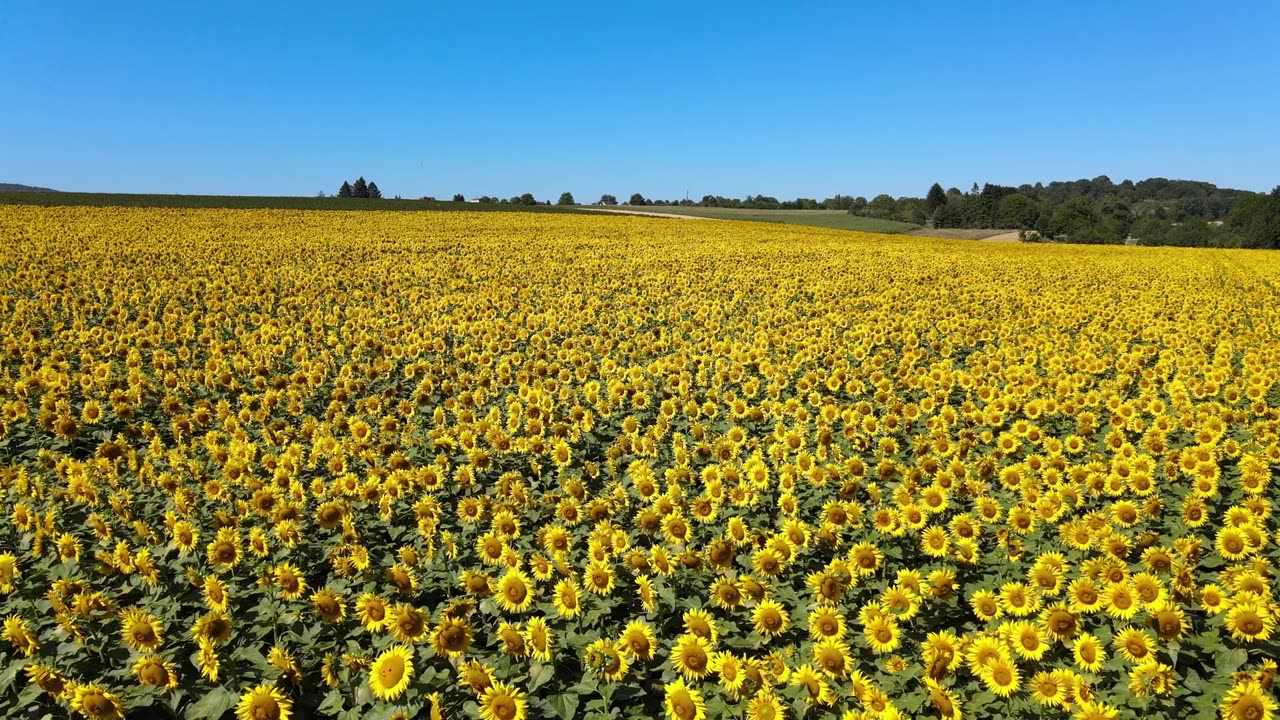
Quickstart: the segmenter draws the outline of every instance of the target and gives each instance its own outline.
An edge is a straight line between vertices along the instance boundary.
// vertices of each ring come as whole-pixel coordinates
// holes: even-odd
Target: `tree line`
[[[353,183],[344,181],[338,191],[337,196],[345,198],[364,198],[379,199],[383,197],[375,182],[366,182],[362,175]]]
[[[1280,247],[1273,214],[1280,212],[1280,193],[1263,194],[1218,187],[1210,183],[1159,178],[1115,184],[1106,175],[1099,178],[1012,187],[986,183],[980,189],[976,182],[967,193],[935,183],[923,198],[878,195],[870,201],[856,197],[849,213],[872,218],[895,220],[939,228],[1000,228],[1021,230],[1030,237],[1080,243],[1118,243],[1214,247]]]

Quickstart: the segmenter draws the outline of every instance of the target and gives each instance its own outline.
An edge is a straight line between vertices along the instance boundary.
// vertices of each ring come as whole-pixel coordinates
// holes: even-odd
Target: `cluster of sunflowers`
[[[1280,461],[1280,255],[1239,251],[992,245],[761,224],[564,215],[31,208],[4,206],[0,221],[0,716],[118,718],[135,711],[186,718],[675,718],[1136,718],[1274,718],[1280,548],[1272,477]]]

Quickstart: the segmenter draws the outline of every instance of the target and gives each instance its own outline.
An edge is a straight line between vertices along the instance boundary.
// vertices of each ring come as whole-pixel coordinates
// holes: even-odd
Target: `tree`
[[[1098,244],[1118,242],[1117,233],[1112,223],[1104,217],[1095,205],[1083,197],[1075,197],[1062,204],[1054,213],[1051,224],[1054,233],[1064,235],[1070,243]]]
[[[352,187],[352,197],[361,198],[369,198],[369,193],[368,186],[363,176],[362,176],[357,179]]]
[[[602,205],[613,206],[618,204],[617,198],[615,196],[608,194],[603,194],[600,199],[599,203]]]
[[[1280,247],[1280,185],[1268,195],[1260,194],[1250,194],[1241,198],[1225,220],[1226,226],[1239,236],[1242,247],[1275,249]]]
[[[898,209],[896,200],[891,196],[887,194],[881,194],[872,199],[866,208],[867,216],[880,219],[892,219],[897,213]]]
[[[523,205],[530,206],[538,204],[532,193],[524,193],[518,198],[513,198],[513,203],[518,203]]]
[[[573,196],[570,192],[565,192],[560,195],[556,205],[574,205],[575,203]]]
[[[629,201],[631,205],[636,206],[642,206],[648,204],[648,202],[641,193],[635,193],[631,196]]]
[[[924,202],[924,211],[931,217],[935,210],[947,203],[947,197],[946,193],[938,183],[934,183],[929,190]]]
[[[1003,198],[998,204],[997,219],[997,226],[1001,228],[1032,229],[1040,214],[1040,209],[1037,203],[1025,195],[1018,193],[1014,193]]]
[[[381,199],[382,195],[376,184],[377,183],[370,182],[367,187],[368,197],[375,199]]]
[[[353,196],[353,191],[351,186],[349,182],[344,181],[338,192],[338,197],[349,198]]]
[[[466,202],[466,197],[462,194],[454,194],[451,202]]]

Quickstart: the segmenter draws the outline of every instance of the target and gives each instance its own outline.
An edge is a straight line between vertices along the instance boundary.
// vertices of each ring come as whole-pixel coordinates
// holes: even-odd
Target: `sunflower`
[[[224,644],[230,639],[233,627],[230,617],[219,611],[210,611],[198,617],[192,628],[193,637],[199,641],[203,640],[213,646]]]
[[[206,606],[210,609],[225,612],[230,599],[226,586],[221,580],[214,576],[210,575],[204,579],[203,586],[203,594]]]
[[[527,712],[527,704],[525,693],[511,685],[502,682],[494,681],[484,692],[479,702],[480,708],[480,717],[484,720],[524,720]]]
[[[207,556],[210,563],[220,570],[229,570],[238,564],[240,556],[240,535],[232,528],[225,527],[218,530],[215,539],[207,545]]]
[[[617,643],[605,638],[598,638],[590,643],[586,648],[584,654],[587,667],[596,677],[611,682],[616,682],[624,677],[629,667],[626,656]]]
[[[123,705],[120,697],[97,684],[76,685],[74,694],[71,698],[71,707],[85,717],[94,720],[120,720],[123,716]]]
[[[790,686],[801,688],[806,701],[810,705],[820,704],[829,706],[835,702],[835,696],[822,674],[810,665],[804,664],[797,668],[790,674],[789,681]]]
[[[425,613],[410,604],[400,603],[390,609],[388,616],[388,627],[391,633],[398,641],[408,644],[416,643],[426,636],[429,631],[428,619]]]
[[[737,584],[725,577],[721,577],[712,582],[710,589],[710,595],[717,606],[725,610],[732,610],[741,605],[743,600],[743,595]]]
[[[711,670],[711,644],[704,637],[691,633],[687,633],[678,637],[671,651],[670,660],[673,668],[690,680],[696,680],[705,677]]]
[[[784,717],[783,707],[777,697],[766,687],[758,692],[747,702],[747,720],[779,720]]]
[[[1041,659],[1049,647],[1039,628],[1034,624],[1025,620],[1007,625],[1009,641],[1014,650],[1022,657],[1029,660],[1037,661]]]
[[[532,618],[527,624],[524,633],[524,639],[529,649],[530,654],[537,660],[548,663],[552,658],[552,632],[543,617]]]
[[[747,678],[744,660],[730,653],[724,652],[717,652],[712,655],[712,670],[719,674],[720,684],[731,697],[737,698],[742,689]]]
[[[705,716],[705,703],[698,691],[686,685],[683,678],[677,678],[674,682],[664,685],[666,717],[672,720],[703,720]]]
[[[404,645],[395,645],[382,653],[375,659],[370,669],[369,682],[370,688],[375,696],[383,700],[392,701],[399,697],[407,688],[413,676],[412,649]]]
[[[1103,593],[1103,600],[1106,605],[1106,613],[1113,618],[1124,620],[1131,618],[1140,610],[1139,603],[1131,586],[1125,582],[1112,582]]]
[[[327,587],[313,593],[311,599],[313,608],[322,621],[328,623],[337,623],[346,617],[346,606],[339,595],[331,589]]]
[[[132,672],[140,685],[163,688],[170,691],[179,684],[175,666],[156,655],[143,655],[132,665]]]
[[[825,674],[837,679],[845,676],[849,670],[851,662],[848,645],[836,638],[825,638],[815,643],[811,650],[814,665]]]
[[[713,645],[718,641],[719,631],[714,619],[707,611],[700,609],[691,609],[684,612],[682,618],[685,631],[703,638]]]
[[[505,611],[512,613],[522,613],[532,604],[534,596],[530,579],[524,573],[512,567],[501,579],[498,584],[496,596],[499,604]]]
[[[121,612],[121,640],[127,647],[140,651],[151,651],[157,648],[162,642],[161,625],[158,618],[137,607],[133,607]]]
[[[238,720],[288,720],[292,707],[292,703],[272,685],[265,684],[246,690],[241,696],[236,707],[236,716]]]
[[[577,585],[572,578],[565,578],[557,583],[554,589],[554,600],[557,613],[562,618],[571,619],[581,614],[580,593]]]
[[[1147,624],[1155,630],[1162,641],[1169,642],[1181,638],[1186,628],[1185,614],[1180,606],[1168,600],[1162,600],[1149,606]]]
[[[864,627],[864,635],[868,644],[875,653],[884,654],[892,652],[899,646],[900,638],[900,632],[897,623],[886,617],[875,619]]]
[[[529,653],[524,634],[520,627],[504,621],[499,624],[497,633],[502,651],[514,659],[525,659]]]
[[[1000,617],[1004,612],[995,593],[986,589],[977,591],[970,597],[970,604],[975,614],[981,621],[988,622]]]
[[[288,563],[281,563],[273,568],[272,573],[276,587],[280,590],[281,597],[287,600],[297,599],[305,593],[307,588],[305,580],[300,570],[295,566]]]
[[[959,699],[933,678],[926,677],[924,682],[929,693],[931,702],[938,711],[941,720],[961,720],[960,706]]]
[[[469,623],[465,619],[454,617],[444,617],[432,633],[431,640],[435,652],[439,655],[447,657],[455,657],[464,653],[472,643],[473,632]]]
[[[788,613],[780,603],[769,599],[764,599],[752,611],[752,622],[757,633],[770,637],[776,637],[786,629],[789,623]]]
[[[1040,705],[1048,707],[1062,707],[1067,703],[1069,690],[1064,684],[1062,678],[1053,673],[1041,671],[1034,676],[1028,681],[1032,696]]]
[[[819,605],[810,612],[808,619],[808,623],[810,635],[815,641],[825,638],[843,638],[847,631],[846,621],[842,613],[835,606]]]
[[[584,588],[591,593],[602,596],[607,596],[612,592],[615,586],[615,575],[612,569],[608,564],[601,562],[591,562],[583,578]]]
[[[380,597],[371,593],[365,593],[357,599],[355,607],[357,619],[367,631],[375,633],[383,631],[386,627],[388,622],[388,611],[385,601]]]
[[[1227,694],[1219,707],[1223,720],[1273,720],[1278,705],[1269,692],[1252,679],[1235,684]]]
[[[11,615],[5,619],[2,636],[7,641],[18,651],[29,658],[39,649],[40,645],[24,620],[16,615]]]
[[[641,620],[636,620],[628,623],[623,631],[619,644],[630,659],[635,660],[652,660],[656,647],[656,637],[652,627],[648,623]]]
[[[1091,634],[1085,633],[1075,639],[1073,645],[1073,654],[1076,666],[1085,671],[1096,673],[1101,669],[1107,658],[1105,651],[1097,638]]]
[[[490,687],[495,681],[493,669],[489,666],[476,660],[471,660],[459,666],[458,671],[459,683],[477,697],[482,696],[486,689]]]
[[[1227,611],[1226,626],[1234,639],[1243,642],[1250,642],[1269,639],[1275,626],[1275,619],[1272,612],[1265,606],[1256,602],[1238,601]]]
[[[984,667],[981,677],[991,693],[1001,697],[1009,697],[1017,690],[1021,682],[1021,678],[1017,667],[1010,659],[1003,657],[997,657]]]
[[[71,686],[71,682],[60,672],[56,669],[43,664],[32,664],[25,667],[26,672],[29,682],[50,695],[56,697],[60,696]]]

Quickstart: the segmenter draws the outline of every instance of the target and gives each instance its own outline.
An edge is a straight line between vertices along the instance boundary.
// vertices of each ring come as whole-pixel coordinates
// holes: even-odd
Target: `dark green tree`
[[[368,186],[362,175],[355,182],[352,187],[352,197],[361,198],[369,198],[369,193]]]
[[[529,206],[536,205],[537,201],[531,193],[524,193],[519,198],[513,199],[513,202],[517,202],[520,204]]]
[[[924,202],[924,210],[930,217],[940,207],[947,203],[947,197],[946,193],[938,183],[934,183],[929,190]]]
[[[379,199],[383,197],[375,182],[370,182],[367,187],[368,197],[375,199]]]
[[[338,192],[338,197],[349,198],[353,196],[353,191],[351,186],[349,182],[344,181]]]
[[[1097,206],[1083,197],[1075,197],[1062,204],[1054,213],[1051,224],[1054,235],[1064,235],[1067,242],[1090,244],[1118,243],[1117,233],[1111,223],[1102,215]]]
[[[466,202],[466,197],[462,194],[454,194],[451,202]]]
[[[617,205],[618,203],[617,199],[615,196],[608,194],[603,194],[600,199],[599,204],[609,206]]]
[[[1005,197],[999,202],[997,212],[997,227],[1001,228],[1024,229],[1034,229],[1036,221],[1040,215],[1040,207],[1034,200],[1020,193],[1015,193]]]
[[[568,205],[574,205],[575,203],[573,196],[570,192],[562,193],[556,203],[563,206]]]
[[[644,198],[642,194],[638,193],[634,193],[629,200],[630,205],[635,206],[643,206],[648,204],[648,201]]]
[[[1233,210],[1226,217],[1225,224],[1239,239],[1242,247],[1275,249],[1280,247],[1280,185],[1268,195],[1260,194],[1250,194],[1240,199]]]

